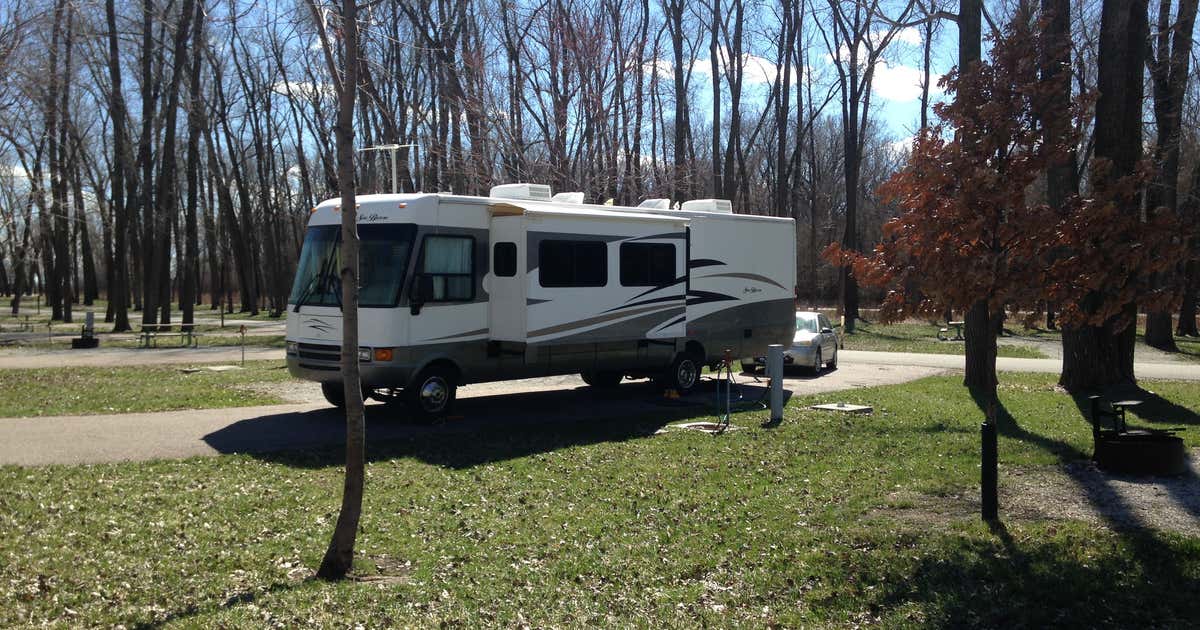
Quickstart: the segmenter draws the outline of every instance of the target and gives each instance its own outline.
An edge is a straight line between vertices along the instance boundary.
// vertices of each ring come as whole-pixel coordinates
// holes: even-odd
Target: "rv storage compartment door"
[[[496,341],[526,342],[526,250],[524,220],[524,215],[494,215],[491,219],[489,253],[490,258],[489,315],[489,339]]]

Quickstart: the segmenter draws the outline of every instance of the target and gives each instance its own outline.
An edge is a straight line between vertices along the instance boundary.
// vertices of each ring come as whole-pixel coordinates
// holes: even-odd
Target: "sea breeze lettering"
[[[361,214],[357,217],[359,222],[376,222],[385,220],[386,216],[376,213],[369,213],[365,214]]]

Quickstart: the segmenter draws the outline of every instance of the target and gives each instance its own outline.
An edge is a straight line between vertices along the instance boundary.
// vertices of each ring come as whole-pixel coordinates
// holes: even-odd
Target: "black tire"
[[[682,395],[691,391],[699,382],[703,367],[701,357],[685,352],[677,355],[669,368],[660,378],[659,382],[665,389],[672,389]]]
[[[818,375],[821,373],[823,362],[820,348],[818,346],[816,353],[813,366],[810,367],[812,375]]]
[[[580,376],[586,384],[592,387],[604,389],[609,389],[618,387],[622,382],[624,377],[623,373],[615,371],[605,371],[590,371],[582,372]]]
[[[457,384],[454,374],[449,370],[432,366],[421,371],[404,391],[405,404],[413,418],[420,421],[430,421],[446,416],[451,410],[455,401]]]
[[[828,369],[832,371],[837,369],[838,365],[838,349],[835,344],[833,355],[827,365]]]
[[[326,400],[334,407],[340,409],[345,409],[346,403],[345,398],[344,385],[339,382],[334,383],[324,382],[321,385],[321,391]]]
[[[753,374],[757,372],[759,366],[755,361],[751,359],[752,360],[744,360],[740,361],[740,365],[743,372]]]

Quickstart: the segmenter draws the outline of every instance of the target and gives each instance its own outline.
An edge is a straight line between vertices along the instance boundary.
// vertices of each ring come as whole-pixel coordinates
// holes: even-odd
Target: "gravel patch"
[[[1200,454],[1192,452],[1189,473],[1178,477],[1140,477],[1105,473],[1088,460],[1062,466],[1007,468],[1000,468],[999,508],[1001,521],[1064,520],[1079,520],[1112,530],[1151,529],[1200,537]],[[888,496],[889,507],[875,509],[870,516],[885,516],[923,527],[940,526],[952,521],[979,518],[980,504],[978,489],[967,493],[941,496],[899,491]]]

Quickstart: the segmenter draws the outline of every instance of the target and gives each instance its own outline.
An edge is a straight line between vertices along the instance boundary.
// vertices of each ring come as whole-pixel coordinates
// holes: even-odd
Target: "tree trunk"
[[[129,152],[128,138],[124,124],[127,115],[122,90],[121,69],[115,13],[114,0],[106,0],[105,7],[108,50],[108,64],[111,81],[109,89],[109,107],[113,130],[114,166],[112,170],[111,199],[114,220],[113,235],[113,262],[112,283],[108,289],[108,297],[113,313],[113,332],[123,332],[131,329],[128,316],[129,278],[127,258],[127,236],[129,229],[125,199],[125,174],[131,170],[132,164]]]
[[[1143,79],[1148,28],[1147,15],[1147,0],[1103,0],[1098,63],[1098,82],[1099,98],[1096,104],[1095,158],[1110,161],[1112,168],[1107,177],[1093,182],[1094,188],[1102,192],[1120,178],[1133,173],[1142,155],[1142,137]],[[1123,381],[1134,382],[1133,355],[1135,337],[1136,307],[1131,305],[1125,309],[1125,327],[1118,327],[1118,319],[1109,320],[1104,326],[1064,330],[1064,359],[1060,385],[1072,391],[1101,389]],[[1138,207],[1128,207],[1125,212],[1138,213]]]
[[[355,0],[343,0],[341,17],[342,67],[339,73],[324,25],[320,26],[326,59],[337,86],[338,106],[336,133],[339,186],[341,194],[341,270],[343,323],[341,353],[341,367],[346,407],[346,470],[341,509],[331,541],[316,575],[326,579],[341,579],[352,569],[355,542],[361,513],[365,476],[365,441],[364,410],[358,362],[358,241],[356,219],[353,116],[358,79],[358,47],[357,8]],[[322,19],[315,6],[310,4],[319,23]]]
[[[983,395],[988,402],[996,401],[997,386],[996,365],[997,350],[996,333],[997,325],[1002,321],[1000,317],[991,313],[987,301],[981,300],[976,302],[967,310],[964,321],[965,351],[965,366],[964,385],[978,395]]]

